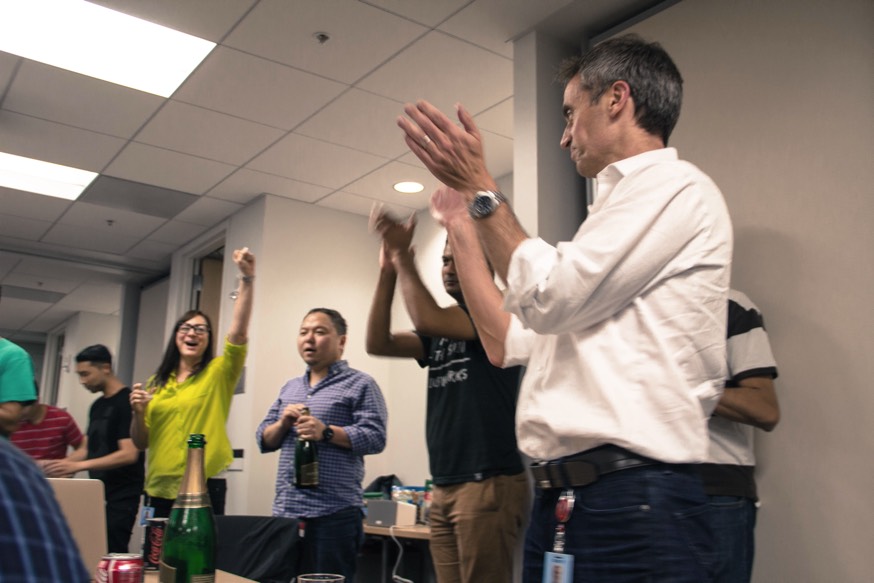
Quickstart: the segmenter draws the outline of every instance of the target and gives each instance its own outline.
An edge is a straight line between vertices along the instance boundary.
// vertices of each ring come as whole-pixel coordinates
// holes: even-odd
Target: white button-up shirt
[[[714,183],[691,163],[678,160],[676,150],[669,148],[641,154],[609,165],[598,176],[596,197],[589,215],[572,240],[554,247],[539,239],[528,239],[514,252],[509,267],[505,309],[515,315],[507,336],[505,365],[528,364],[517,405],[517,433],[520,450],[535,459],[552,459],[611,443],[668,463],[704,462],[708,450],[707,419],[719,398],[726,374],[726,310],[732,248],[732,228],[723,197]]]

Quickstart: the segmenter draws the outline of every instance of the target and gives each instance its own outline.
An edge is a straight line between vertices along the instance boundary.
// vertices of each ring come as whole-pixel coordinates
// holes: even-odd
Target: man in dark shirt
[[[129,402],[130,390],[113,372],[111,354],[105,346],[97,344],[86,348],[76,356],[77,370],[80,381],[90,392],[103,394],[91,405],[87,435],[87,456],[72,454],[65,459],[52,462],[47,466],[48,475],[67,474],[87,470],[90,477],[104,482],[106,498],[107,539],[109,552],[126,553],[138,508],[144,480],[144,454],[135,447],[130,436],[131,410]]]
[[[486,346],[501,359],[504,347],[495,341],[509,323],[509,315],[496,308],[477,311],[483,317],[477,322],[468,309],[455,269],[452,250],[447,242],[443,255],[443,280],[445,291],[459,303],[445,308],[439,307],[417,273],[411,249],[413,221],[401,224],[385,213],[375,212],[372,226],[383,238],[379,278],[368,322],[367,350],[370,354],[413,358],[429,369],[426,438],[434,489],[429,518],[431,526],[430,548],[438,582],[479,583],[505,583],[512,580],[514,552],[530,497],[527,476],[515,441],[514,422],[520,367],[501,369],[490,362]],[[401,292],[416,331],[412,332],[391,332],[390,314],[396,281],[400,283]],[[501,296],[493,280],[488,291]]]

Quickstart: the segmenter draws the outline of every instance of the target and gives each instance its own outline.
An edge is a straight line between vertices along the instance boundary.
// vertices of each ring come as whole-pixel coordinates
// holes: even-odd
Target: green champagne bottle
[[[215,583],[216,528],[214,516],[206,485],[204,466],[204,454],[206,442],[203,434],[191,434],[188,440],[188,452],[187,463],[178,495],[171,510],[165,533],[159,570],[159,583]]]
[[[298,437],[296,444],[295,455],[295,488],[314,488],[319,485],[318,456],[316,444],[314,442]],[[309,409],[304,407],[302,411],[302,415],[310,415]]]

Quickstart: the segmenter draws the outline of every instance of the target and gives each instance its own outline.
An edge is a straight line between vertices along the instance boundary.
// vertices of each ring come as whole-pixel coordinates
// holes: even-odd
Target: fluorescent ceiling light
[[[96,177],[97,173],[23,157],[0,152],[0,186],[51,196],[73,200],[77,199],[84,190]]]
[[[403,193],[417,193],[423,191],[425,186],[420,183],[411,181],[405,181],[394,184],[393,188],[397,191]]]
[[[169,97],[214,47],[214,43],[81,0],[7,0],[2,3],[2,18],[0,22],[0,50],[54,66],[164,97]]]

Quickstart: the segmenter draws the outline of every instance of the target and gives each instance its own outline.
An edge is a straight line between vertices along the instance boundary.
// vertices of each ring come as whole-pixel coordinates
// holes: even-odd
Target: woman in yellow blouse
[[[185,469],[187,436],[192,433],[203,433],[207,440],[205,467],[212,504],[216,514],[223,514],[226,491],[226,480],[214,477],[227,468],[232,460],[232,451],[225,427],[233,394],[243,368],[247,351],[247,332],[252,307],[256,257],[245,248],[233,252],[233,259],[240,272],[240,281],[229,332],[225,340],[223,354],[213,359],[214,343],[212,325],[205,313],[195,310],[185,313],[176,323],[161,363],[144,390],[141,384],[135,384],[130,399],[132,409],[131,438],[139,449],[148,449],[144,506],[154,508],[154,517],[168,517]]]

